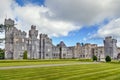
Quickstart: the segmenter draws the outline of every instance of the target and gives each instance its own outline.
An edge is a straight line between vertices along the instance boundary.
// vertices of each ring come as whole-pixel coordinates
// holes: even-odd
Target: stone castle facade
[[[109,56],[114,59],[117,59],[118,55],[118,49],[116,44],[117,42],[117,40],[112,38],[113,37],[109,36],[105,38],[104,42],[104,46],[105,56]]]
[[[74,46],[66,46],[64,42],[62,41],[57,45],[56,46],[52,44],[52,39],[49,38],[47,34],[38,34],[38,30],[36,30],[36,26],[32,25],[30,31],[29,29],[29,33],[28,37],[26,37],[27,33],[24,31],[18,30],[14,25],[15,22],[13,20],[9,19],[5,19],[4,25],[8,27],[5,30],[5,59],[23,59],[23,55],[24,51],[27,51],[27,55],[28,59],[54,59],[71,58],[85,58],[89,59],[92,58],[93,55],[96,55],[100,60],[100,58],[104,58],[104,56],[109,55],[114,58],[116,57],[118,53],[116,51],[116,40],[113,40],[111,37],[110,40],[107,38],[105,38],[104,42],[104,46],[97,46],[97,44],[84,44],[76,43],[76,45]],[[106,53],[105,55],[103,54]]]

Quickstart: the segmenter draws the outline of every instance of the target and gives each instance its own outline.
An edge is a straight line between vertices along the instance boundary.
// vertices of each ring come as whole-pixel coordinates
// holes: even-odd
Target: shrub
[[[23,55],[23,59],[27,59],[27,51],[24,51]]]
[[[93,61],[97,61],[97,58],[94,54],[93,57]]]
[[[111,57],[110,56],[106,56],[105,61],[107,62],[111,62]]]
[[[4,59],[4,52],[5,54],[4,50],[0,49],[0,59]]]

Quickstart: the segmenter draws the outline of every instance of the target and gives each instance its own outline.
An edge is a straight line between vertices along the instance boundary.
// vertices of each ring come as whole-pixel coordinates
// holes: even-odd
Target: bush
[[[94,54],[93,57],[93,61],[97,61],[97,58]]]
[[[106,56],[105,61],[107,62],[111,62],[111,57],[110,56]]]
[[[27,59],[27,51],[24,51],[23,55],[23,59]]]
[[[0,49],[0,59],[4,59],[4,52],[5,54],[4,50]]]

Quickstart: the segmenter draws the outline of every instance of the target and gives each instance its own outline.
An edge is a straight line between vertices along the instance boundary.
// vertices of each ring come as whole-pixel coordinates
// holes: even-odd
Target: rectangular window
[[[22,46],[22,50],[24,50],[24,46]]]
[[[24,42],[24,39],[22,39],[22,42]]]
[[[28,41],[25,42],[28,44]]]
[[[31,41],[29,41],[29,44],[31,44]]]
[[[48,49],[48,52],[50,52],[50,49]]]
[[[33,51],[35,49],[33,45],[32,47]]]

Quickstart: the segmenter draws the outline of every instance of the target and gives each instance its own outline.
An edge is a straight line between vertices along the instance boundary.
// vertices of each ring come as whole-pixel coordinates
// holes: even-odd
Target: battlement
[[[36,30],[36,26],[32,25],[31,28],[31,30],[29,30],[29,37],[31,38],[35,38],[36,37],[37,39],[38,34],[38,30]]]
[[[81,46],[79,42],[75,44],[78,46]]]
[[[117,40],[112,38],[112,36],[107,36],[109,37],[105,37],[104,44],[106,41],[109,42],[117,43]]]
[[[14,26],[14,20],[13,20],[9,18],[10,19],[5,19],[4,25],[5,24],[7,26]]]
[[[112,39],[112,42],[117,43],[117,40],[116,39]]]
[[[38,36],[41,38],[48,38],[48,35],[46,34],[42,34],[42,33]]]
[[[37,26],[32,25],[31,28],[32,29],[34,29],[35,31],[36,27]]]
[[[112,36],[108,36],[106,37],[104,38],[106,39],[112,39]]]

